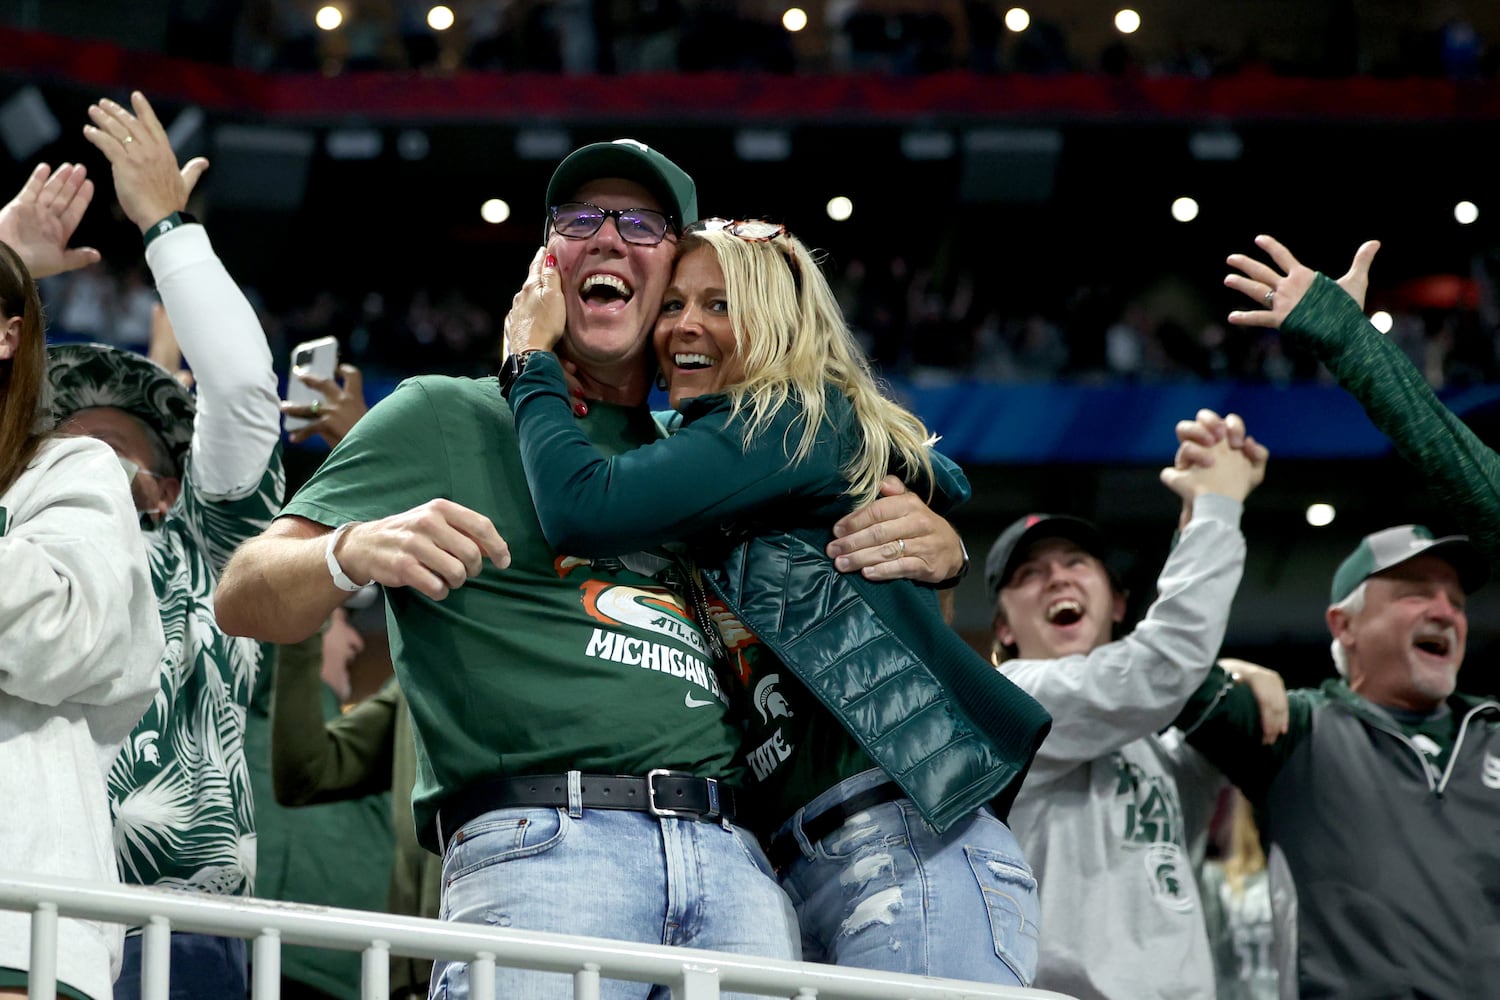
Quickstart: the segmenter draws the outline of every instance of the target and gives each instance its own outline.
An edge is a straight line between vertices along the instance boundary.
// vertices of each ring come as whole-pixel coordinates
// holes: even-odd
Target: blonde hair
[[[1223,871],[1226,882],[1236,897],[1243,896],[1246,879],[1266,868],[1266,858],[1251,806],[1247,798],[1236,788],[1231,788],[1231,829],[1229,850],[1223,861]]]
[[[721,230],[686,234],[679,245],[678,259],[702,247],[714,252],[724,276],[731,324],[743,376],[725,389],[732,399],[732,413],[749,412],[744,435],[747,442],[790,401],[800,409],[801,437],[789,455],[794,463],[809,455],[826,416],[825,385],[834,385],[851,403],[860,436],[859,446],[842,471],[849,484],[846,494],[865,504],[878,497],[880,480],[896,465],[909,483],[919,474],[927,481],[930,498],[933,475],[926,428],[916,416],[886,397],[848,326],[826,280],[809,250],[789,233],[756,243]]]

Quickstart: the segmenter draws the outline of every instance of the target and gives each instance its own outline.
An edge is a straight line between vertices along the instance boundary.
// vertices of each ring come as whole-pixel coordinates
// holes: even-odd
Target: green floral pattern
[[[228,895],[250,895],[254,884],[256,841],[250,780],[245,755],[246,714],[256,676],[270,648],[252,639],[231,637],[219,630],[213,614],[213,594],[217,578],[236,546],[267,528],[279,509],[285,486],[279,447],[255,491],[238,500],[211,500],[195,491],[190,464],[181,497],[157,529],[147,534],[149,560],[166,639],[161,686],[152,705],[123,747],[108,776],[116,849],[125,882]]]

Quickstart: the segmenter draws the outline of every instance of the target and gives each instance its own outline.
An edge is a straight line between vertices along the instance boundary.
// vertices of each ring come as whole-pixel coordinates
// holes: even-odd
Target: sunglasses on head
[[[553,231],[568,239],[586,239],[596,234],[607,219],[613,218],[619,235],[625,242],[645,246],[659,245],[672,227],[672,216],[646,208],[608,209],[584,202],[569,202],[549,207]]]
[[[720,218],[709,218],[692,223],[684,229],[684,236],[700,233],[723,231],[744,241],[755,243],[764,243],[789,234],[786,225],[762,220],[731,220]],[[792,275],[796,292],[800,296],[802,289],[802,277],[799,265],[788,244],[784,256]]]
[[[724,231],[741,239],[751,242],[766,242],[787,233],[786,227],[782,224],[759,220],[731,220],[720,218],[708,218],[693,223],[684,229],[684,235],[703,232]]]

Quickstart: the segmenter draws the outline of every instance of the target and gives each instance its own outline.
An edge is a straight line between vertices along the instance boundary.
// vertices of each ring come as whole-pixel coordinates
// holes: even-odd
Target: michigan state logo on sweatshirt
[[[1185,912],[1195,909],[1195,894],[1192,889],[1194,874],[1182,847],[1183,827],[1181,806],[1174,786],[1166,776],[1146,772],[1117,752],[1112,757],[1116,770],[1115,792],[1116,830],[1120,833],[1125,849],[1138,851],[1154,902],[1168,909]]]

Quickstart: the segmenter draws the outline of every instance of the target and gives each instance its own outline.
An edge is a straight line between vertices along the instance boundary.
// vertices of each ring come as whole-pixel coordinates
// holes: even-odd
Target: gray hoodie
[[[1206,677],[1218,653],[1244,564],[1245,546],[1239,527],[1242,504],[1219,495],[1197,498],[1192,517],[1158,577],[1158,597],[1130,635],[1083,654],[1055,660],[1011,660],[1000,668],[1053,715],[1054,722],[1011,812],[1011,823],[1039,880],[1042,906],[1041,954],[1035,986],[1087,1000],[1213,999],[1215,979],[1191,854],[1223,779],[1174,732],[1159,736]]]

